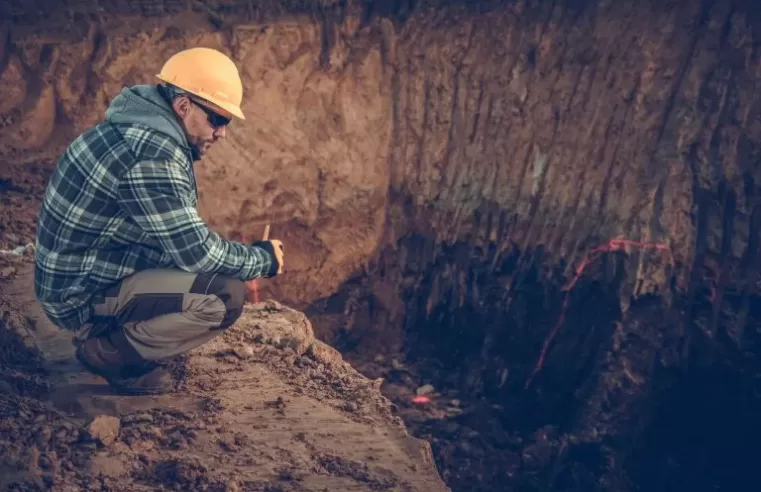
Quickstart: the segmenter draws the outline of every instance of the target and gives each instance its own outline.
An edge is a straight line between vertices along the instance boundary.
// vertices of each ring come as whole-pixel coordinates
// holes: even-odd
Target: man
[[[75,332],[76,357],[91,372],[101,376],[120,392],[131,394],[156,394],[171,390],[173,383],[170,372],[159,364],[209,341],[235,322],[242,312],[245,281],[259,277],[272,277],[282,272],[284,255],[280,240],[264,241],[250,245],[225,240],[208,228],[197,212],[197,193],[193,167],[219,139],[226,137],[226,128],[233,116],[244,119],[241,109],[242,85],[237,68],[227,56],[210,48],[194,48],[177,53],[166,62],[158,77],[164,84],[127,87],[111,101],[104,121],[80,135],[63,154],[46,189],[37,229],[35,272],[35,293],[49,319],[61,328]]]

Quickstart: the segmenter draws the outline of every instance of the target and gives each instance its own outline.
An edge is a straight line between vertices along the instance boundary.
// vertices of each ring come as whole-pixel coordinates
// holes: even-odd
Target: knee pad
[[[245,295],[245,290],[244,283],[236,278],[215,274],[199,274],[193,284],[191,289],[191,293],[200,294],[214,295],[220,298],[225,304],[226,312],[224,319],[217,329],[222,330],[227,328],[233,324],[242,314]]]

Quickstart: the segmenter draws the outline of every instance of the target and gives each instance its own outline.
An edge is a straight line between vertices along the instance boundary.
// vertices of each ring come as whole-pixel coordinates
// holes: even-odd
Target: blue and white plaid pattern
[[[197,192],[190,153],[166,135],[144,126],[102,123],[87,131],[72,142],[58,163],[44,196],[37,228],[35,274],[35,293],[47,315],[61,328],[75,331],[92,316],[91,302],[93,295],[134,273],[149,268],[177,268],[190,272],[213,272],[246,280],[266,275],[273,266],[270,254],[261,248],[226,240],[210,230],[197,212]]]

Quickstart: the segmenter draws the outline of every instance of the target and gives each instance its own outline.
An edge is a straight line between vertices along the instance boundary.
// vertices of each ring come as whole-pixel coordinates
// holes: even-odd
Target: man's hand
[[[284,248],[282,242],[279,240],[274,239],[269,241],[272,245],[274,252],[275,259],[278,265],[277,274],[281,274],[284,270]]]
[[[280,240],[273,239],[254,242],[253,246],[261,248],[268,252],[272,258],[273,262],[273,268],[270,272],[270,276],[274,276],[283,273],[284,269],[284,248],[282,243]]]

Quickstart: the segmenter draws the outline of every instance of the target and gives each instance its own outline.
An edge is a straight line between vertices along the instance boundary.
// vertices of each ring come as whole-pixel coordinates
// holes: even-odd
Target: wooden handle
[[[270,224],[266,224],[262,240],[266,242],[269,238],[270,228]]]

